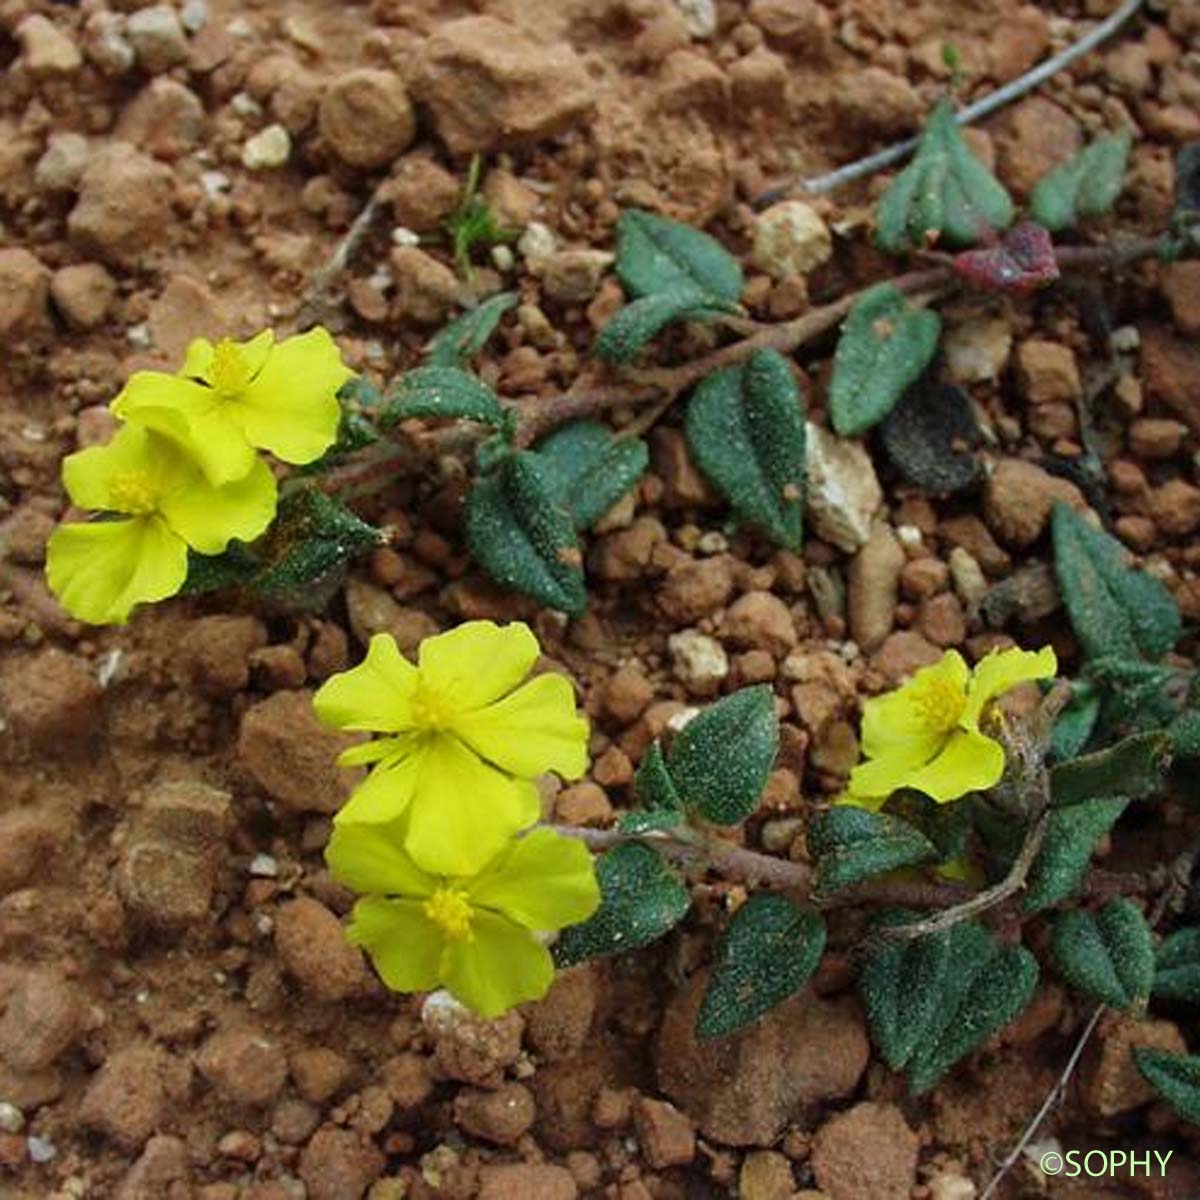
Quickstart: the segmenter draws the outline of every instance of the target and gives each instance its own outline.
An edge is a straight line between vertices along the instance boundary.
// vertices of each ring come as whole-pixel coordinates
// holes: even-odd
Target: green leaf
[[[1093,798],[1117,796],[1136,799],[1156,791],[1161,784],[1170,760],[1171,740],[1166,734],[1152,732],[1133,735],[1111,747],[1054,766],[1050,772],[1051,803],[1057,806],[1073,805]]]
[[[1010,196],[984,163],[969,150],[949,102],[944,100],[931,112],[912,161],[893,181],[878,205],[876,220],[879,247],[891,253],[924,249],[935,239],[959,248],[983,241],[1009,226],[1015,213]]]
[[[688,285],[682,285],[667,291],[662,291],[633,301],[619,310],[597,336],[594,345],[595,354],[604,361],[613,364],[622,364],[631,361],[645,345],[667,325],[676,320],[704,320],[710,318],[718,302],[708,294]]]
[[[1106,731],[1155,731],[1170,725],[1180,712],[1187,684],[1187,674],[1176,668],[1142,661],[1106,657],[1089,661],[1085,666],[1085,673],[1102,693],[1101,723]]]
[[[1060,232],[1074,226],[1082,218],[1101,216],[1110,211],[1122,189],[1132,138],[1127,130],[1097,139],[1038,181],[1030,197],[1030,210],[1034,220],[1052,232]]]
[[[1089,741],[1096,726],[1101,710],[1101,698],[1093,684],[1088,679],[1072,681],[1072,697],[1057,719],[1051,737],[1051,750],[1054,758],[1059,761],[1075,758]]]
[[[1112,657],[1134,659],[1144,656],[1159,658],[1174,646],[1181,634],[1181,616],[1173,597],[1164,585],[1146,573],[1129,569],[1124,547],[1108,534],[1092,526],[1060,500],[1053,507],[1052,524],[1056,574],[1073,629],[1088,658]]]
[[[1175,931],[1159,945],[1155,958],[1155,970],[1152,988],[1153,995],[1167,999],[1200,1003],[1200,927],[1192,926]]]
[[[1168,729],[1173,754],[1178,758],[1200,756],[1200,710],[1189,708],[1177,716],[1171,723]]]
[[[261,562],[241,543],[232,541],[223,553],[216,555],[201,555],[189,549],[187,575],[180,595],[194,595],[246,584],[261,567]]]
[[[519,297],[513,292],[501,292],[489,298],[448,324],[430,343],[428,365],[439,367],[462,367],[480,351],[494,331],[503,315],[517,305]]]
[[[710,236],[683,224],[643,210],[631,209],[621,213],[617,227],[616,272],[627,292],[638,298],[689,287],[732,305],[738,304],[743,288],[743,275],[737,260]]]
[[[686,433],[692,455],[703,472],[732,505],[739,518],[757,528],[776,543],[793,550],[801,545],[805,456],[804,409],[787,360],[775,350],[757,351],[745,365],[719,371],[704,379],[695,390],[687,410]]]
[[[778,893],[763,892],[751,896],[736,913],[716,946],[713,972],[699,1011],[695,1034],[702,1039],[728,1036],[742,1029],[798,991],[815,971],[825,947],[826,929],[819,914]]]
[[[998,948],[967,981],[961,969],[949,991],[954,1002],[941,1009],[942,1024],[937,1036],[919,1044],[909,1063],[907,1075],[910,1094],[917,1096],[928,1092],[951,1067],[1014,1019],[1028,1006],[1035,990],[1039,974],[1037,959],[1022,945],[1009,945]]]
[[[898,868],[936,860],[938,856],[937,848],[925,835],[906,822],[886,813],[875,813],[849,805],[838,805],[819,815],[810,826],[808,837],[809,850],[816,861],[815,892],[827,894],[855,884],[866,878]]]
[[[596,872],[601,892],[601,906],[587,921],[563,929],[553,947],[553,957],[561,969],[592,958],[631,951],[647,945],[665,934],[681,920],[690,907],[690,895],[686,887],[655,850],[640,841],[618,846],[604,854],[597,863]]]
[[[634,792],[642,808],[625,814],[619,820],[618,827],[622,832],[635,833],[669,829],[679,825],[686,815],[682,800],[668,769],[660,744],[656,739],[643,756],[634,779]]]
[[[1044,842],[1031,868],[1022,905],[1025,911],[1033,911],[1056,904],[1074,892],[1082,877],[1098,842],[1113,826],[1129,802],[1125,797],[1106,797],[1051,809]]]
[[[704,709],[685,726],[675,739],[666,762],[671,780],[684,803],[706,820],[721,825],[735,825],[755,810],[778,752],[779,733],[772,689],[767,684],[740,689]]]
[[[636,484],[647,467],[649,456],[644,442],[639,439],[618,437],[602,425],[591,422],[575,422],[559,429],[540,442],[536,448],[556,501],[569,512],[577,529],[587,528],[609,511],[618,500]]]
[[[1200,1124],[1200,1056],[1185,1056],[1148,1048],[1135,1046],[1132,1051],[1135,1063],[1142,1076],[1178,1115],[1194,1124]]]
[[[880,425],[881,441],[887,454],[907,480],[933,495],[947,496],[975,487],[982,479],[982,468],[971,450],[980,442],[980,432],[968,395],[958,387],[933,380],[926,376],[904,390],[897,405],[889,412]]]
[[[433,417],[467,419],[499,428],[503,420],[503,412],[494,391],[472,374],[455,366],[432,365],[417,368],[402,375],[388,398],[381,416],[381,423],[387,425],[415,417]]]
[[[467,540],[476,559],[499,584],[525,594],[550,607],[578,616],[586,606],[586,595],[576,532],[570,516],[553,498],[552,486],[537,455],[526,451],[508,456],[494,473],[479,480],[468,495],[464,517]]]
[[[882,420],[892,410],[907,387],[923,373],[936,349],[941,327],[940,317],[932,310],[912,308],[894,284],[886,283],[870,288],[852,308],[844,324],[835,354],[833,374],[830,386],[830,414],[835,431],[843,437],[858,436]]]
[[[1096,913],[1075,909],[1059,914],[1054,923],[1051,939],[1051,950],[1056,966],[1068,984],[1089,998],[1121,1010],[1142,1014],[1149,998],[1155,970],[1155,957],[1150,928],[1140,910],[1129,900],[1118,896]]]

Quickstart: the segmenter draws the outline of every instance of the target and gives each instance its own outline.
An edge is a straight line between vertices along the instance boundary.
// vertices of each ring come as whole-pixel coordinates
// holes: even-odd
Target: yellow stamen
[[[412,710],[413,722],[418,728],[429,731],[438,731],[448,728],[452,722],[453,714],[442,696],[435,691],[423,685],[418,685],[412,700]]]
[[[913,691],[912,700],[930,732],[947,733],[956,726],[966,706],[966,694],[948,680],[934,677]]]
[[[249,368],[239,347],[230,339],[226,338],[216,342],[209,374],[214,389],[224,398],[233,398],[241,395],[245,390],[249,382]]]
[[[470,904],[463,892],[450,888],[440,888],[424,903],[424,913],[442,932],[448,939],[457,940],[472,937],[470,927],[472,911]]]
[[[155,490],[148,472],[135,470],[117,473],[112,478],[109,485],[109,493],[112,510],[131,515],[143,515],[156,511]]]

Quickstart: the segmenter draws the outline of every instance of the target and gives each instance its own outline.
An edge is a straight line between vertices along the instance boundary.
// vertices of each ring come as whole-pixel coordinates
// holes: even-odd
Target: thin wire
[[[1128,0],[1088,33],[1058,54],[1042,62],[1021,76],[956,113],[956,121],[963,126],[984,117],[1029,92],[1110,37],[1142,8],[1144,0]],[[775,202],[794,190],[812,193],[826,193],[908,157],[919,141],[914,137],[825,174],[807,179],[793,179],[761,194],[755,201],[755,208]]]

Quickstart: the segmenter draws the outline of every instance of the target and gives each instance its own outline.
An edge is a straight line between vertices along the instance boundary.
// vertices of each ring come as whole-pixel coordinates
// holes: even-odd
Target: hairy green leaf
[[[1178,715],[1171,723],[1168,728],[1173,754],[1178,758],[1200,756],[1200,709],[1189,708]]]
[[[913,308],[893,284],[886,283],[871,288],[852,308],[844,324],[835,354],[833,374],[830,385],[830,415],[835,431],[843,437],[859,436],[883,419],[892,410],[904,392],[926,369],[936,349],[941,327],[940,317],[932,310]]]
[[[225,551],[216,555],[202,555],[189,549],[187,573],[180,595],[193,595],[247,584],[262,565],[258,558],[241,543],[236,541],[230,543]]]
[[[798,991],[815,971],[825,947],[826,928],[819,914],[778,893],[763,892],[751,896],[735,914],[716,946],[713,972],[701,1004],[696,1027],[697,1036],[702,1039],[728,1036],[742,1029]]]
[[[618,826],[624,832],[642,832],[671,828],[680,824],[686,815],[683,803],[666,763],[660,743],[656,740],[643,755],[634,779],[634,790],[641,809],[622,815]]]
[[[745,365],[715,372],[697,386],[688,407],[685,427],[690,450],[702,472],[730,502],[739,517],[785,548],[797,549],[801,543],[805,457],[804,413],[801,399],[787,361],[775,350],[758,351]]]
[[[969,397],[959,387],[926,379],[919,379],[904,391],[898,403],[882,421],[880,432],[885,451],[908,481],[935,495],[949,496],[975,487],[982,479],[982,468],[970,450],[979,443],[980,430],[973,414]]]
[[[507,457],[494,473],[477,481],[468,496],[464,516],[466,536],[474,557],[499,584],[523,593],[552,608],[578,616],[587,605],[579,548],[574,525],[568,513],[555,501],[552,486],[536,453],[524,451]]]
[[[881,248],[891,253],[924,249],[935,239],[957,247],[972,245],[1008,227],[1015,212],[1009,195],[984,163],[969,150],[948,101],[941,101],[930,115],[911,163],[898,174],[880,201],[876,215],[877,239]]]
[[[1144,656],[1159,658],[1175,645],[1181,633],[1180,612],[1169,590],[1154,577],[1128,568],[1126,551],[1118,541],[1090,524],[1060,500],[1054,506],[1051,521],[1057,579],[1075,633],[1088,658],[1112,657],[1134,659]]]
[[[1120,796],[1135,800],[1154,792],[1161,784],[1169,763],[1171,743],[1167,734],[1151,732],[1133,735],[1110,747],[1054,766],[1050,773],[1051,803],[1058,806],[1072,805],[1094,798]]]
[[[690,288],[732,305],[737,305],[743,288],[742,271],[736,259],[709,235],[683,224],[643,210],[632,209],[624,211],[618,220],[616,271],[624,287],[632,296],[643,297]]]
[[[381,416],[381,423],[387,425],[415,417],[434,417],[467,419],[499,428],[503,419],[503,412],[494,391],[472,374],[456,366],[431,365],[417,368],[403,374],[387,400]]]
[[[556,965],[562,968],[593,958],[631,951],[647,945],[665,934],[681,920],[690,906],[689,890],[654,849],[640,841],[617,846],[604,854],[597,863],[596,872],[601,892],[601,905],[587,921],[564,929],[552,948]]]
[[[605,514],[628,491],[635,485],[647,467],[649,455],[644,442],[639,439],[617,437],[603,425],[591,422],[576,422],[562,427],[540,442],[536,447],[557,502],[569,512],[577,529],[587,528]]]
[[[1125,797],[1105,797],[1051,809],[1044,842],[1030,870],[1022,905],[1027,912],[1056,904],[1073,893],[1081,880],[1097,844],[1116,822],[1129,802]]]
[[[1159,945],[1155,958],[1155,970],[1152,989],[1154,995],[1167,999],[1200,1003],[1200,927],[1192,926],[1175,931]]]
[[[855,884],[866,878],[897,868],[937,860],[938,849],[924,834],[906,822],[886,813],[873,813],[851,805],[839,805],[821,814],[810,825],[808,839],[809,850],[816,861],[815,892],[827,894]]]
[[[1087,679],[1072,681],[1072,693],[1071,700],[1059,715],[1051,735],[1051,750],[1054,758],[1060,762],[1077,757],[1090,740],[1098,720],[1101,708],[1101,698],[1095,686]]]
[[[1174,667],[1142,661],[1106,657],[1089,661],[1085,666],[1085,674],[1094,684],[1102,696],[1101,724],[1105,731],[1132,732],[1157,731],[1171,724],[1179,714],[1184,703],[1188,679],[1187,674]]]
[[[1039,180],[1030,196],[1030,211],[1035,220],[1051,232],[1060,232],[1074,226],[1082,218],[1101,216],[1112,208],[1122,188],[1132,139],[1127,130],[1097,139]]]
[[[683,802],[706,820],[721,825],[735,825],[754,811],[778,753],[779,733],[772,689],[766,684],[740,689],[704,709],[676,736],[666,763],[670,778]]]
[[[1136,1066],[1143,1077],[1177,1114],[1193,1124],[1200,1124],[1200,1055],[1185,1056],[1145,1047],[1134,1047],[1132,1053]]]
[[[496,328],[503,315],[517,305],[519,297],[515,292],[501,292],[489,298],[445,326],[430,343],[428,365],[440,367],[463,367],[481,350]]]
[[[1096,913],[1075,909],[1060,913],[1055,920],[1051,940],[1051,951],[1059,972],[1072,987],[1087,997],[1115,1008],[1140,1014],[1147,1004],[1155,971],[1155,957],[1150,928],[1140,910],[1129,900],[1117,896]]]
[[[635,300],[621,308],[597,336],[594,346],[596,355],[604,361],[613,364],[627,363],[667,325],[678,320],[709,320],[718,303],[713,297],[689,285],[681,285],[668,291],[661,291]]]

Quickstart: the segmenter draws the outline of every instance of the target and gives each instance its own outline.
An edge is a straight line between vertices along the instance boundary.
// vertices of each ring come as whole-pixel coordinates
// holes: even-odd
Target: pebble
[[[0,335],[9,336],[34,335],[47,332],[49,325],[48,300],[50,272],[35,255],[22,247],[7,247],[0,250]]]
[[[489,152],[497,148],[532,144],[553,138],[586,121],[595,107],[595,87],[582,60],[568,42],[534,40],[512,25],[490,16],[470,16],[442,23],[424,43],[414,72],[413,91],[428,109],[435,131],[455,156]]]
[[[115,279],[105,267],[97,263],[82,263],[66,266],[56,271],[50,281],[50,295],[56,308],[71,328],[78,330],[95,329],[105,321],[116,295],[117,287]]]
[[[1169,538],[1184,537],[1192,533],[1200,524],[1200,489],[1181,479],[1172,479],[1152,491],[1150,498],[1150,513],[1160,531]]]
[[[431,1003],[433,992],[422,1011],[422,1022],[434,1040],[434,1056],[438,1071],[445,1077],[467,1083],[489,1086],[498,1081],[500,1072],[515,1063],[520,1053],[524,1022],[519,1012],[512,1010],[492,1020],[482,1020],[457,1004]]]
[[[540,271],[543,264],[557,252],[557,239],[553,231],[541,222],[531,221],[526,226],[517,243],[517,250],[529,265],[531,270]]]
[[[198,146],[205,132],[206,114],[202,103],[196,93],[172,78],[161,77],[151,80],[123,110],[116,128],[116,135],[146,150],[159,160],[176,160]]]
[[[605,712],[622,724],[629,724],[638,718],[654,697],[654,687],[639,666],[625,665],[618,669],[605,683],[601,695],[601,703]]]
[[[459,201],[461,190],[459,179],[427,153],[418,151],[406,154],[395,163],[386,186],[386,195],[397,223],[416,234],[436,231]],[[502,226],[509,227],[515,224],[493,207],[493,213]],[[496,171],[489,173],[489,181]]]
[[[908,1200],[915,1182],[920,1139],[909,1127],[900,1109],[894,1104],[863,1102],[831,1118],[817,1132],[813,1139],[811,1165],[818,1184],[832,1200],[856,1200],[867,1195],[873,1200]]]
[[[155,5],[132,12],[126,20],[125,33],[141,68],[150,74],[160,74],[186,61],[188,54],[188,44],[184,29],[174,8],[167,5]]]
[[[613,810],[605,790],[593,781],[583,781],[562,789],[555,798],[555,813],[561,822],[572,825],[606,826],[611,822]]]
[[[88,162],[90,152],[88,139],[79,133],[71,132],[62,132],[51,135],[46,148],[34,168],[34,181],[41,190],[57,193],[73,191],[79,183]]]
[[[531,1128],[537,1112],[531,1092],[520,1083],[509,1082],[494,1090],[463,1088],[455,1098],[453,1107],[454,1121],[465,1132],[496,1145],[508,1146],[515,1145]]]
[[[350,1061],[335,1051],[324,1047],[315,1047],[298,1050],[291,1056],[291,1067],[296,1086],[303,1098],[314,1105],[321,1105],[335,1095],[349,1080],[354,1070]]]
[[[291,154],[291,136],[282,124],[272,124],[251,137],[243,145],[241,159],[244,167],[251,170],[266,170],[275,169],[286,164]]]
[[[1194,433],[1200,433],[1200,347],[1193,338],[1179,338],[1158,326],[1142,329],[1140,352],[1141,379],[1148,396],[1158,400],[1188,425]]]
[[[223,1098],[235,1104],[257,1107],[268,1105],[278,1098],[284,1087],[288,1073],[288,1064],[282,1048],[277,1041],[256,1030],[241,1028],[214,1033],[200,1049],[196,1062],[199,1071]]]
[[[425,251],[415,247],[396,246],[390,251],[389,260],[396,285],[392,311],[393,318],[410,320],[420,325],[431,326],[443,324],[450,313],[464,298],[463,288],[453,271],[443,263]]]
[[[687,559],[671,569],[655,594],[659,604],[666,616],[681,624],[691,623],[725,605],[734,590],[734,583],[731,559],[726,556],[716,556],[698,560]],[[615,536],[620,538],[639,528],[639,522],[635,522],[631,529]]]
[[[167,1098],[163,1083],[163,1054],[156,1047],[131,1043],[111,1054],[89,1082],[79,1109],[80,1124],[107,1136],[126,1151],[137,1152],[158,1129],[166,1116]]]
[[[768,1146],[806,1106],[850,1095],[866,1068],[870,1051],[861,1016],[853,1004],[824,1000],[806,991],[786,1000],[744,1031],[710,1043],[696,1040],[695,1021],[710,972],[698,970],[669,1002],[656,1043],[655,1056],[659,1087],[696,1124],[703,1135],[727,1146]]]
[[[805,275],[828,260],[832,254],[833,246],[831,233],[821,216],[809,205],[799,200],[789,200],[775,204],[758,215],[754,223],[752,258],[754,265],[776,279]]]
[[[322,726],[313,712],[310,690],[280,691],[250,706],[243,714],[238,742],[239,760],[259,785],[286,809],[293,812],[333,814],[347,799],[359,773],[336,767],[337,754],[359,740]]]
[[[359,68],[340,76],[327,88],[321,99],[318,115],[320,133],[335,155],[350,166],[368,170],[388,165],[408,148],[416,136],[416,117],[403,79],[395,72],[374,68]]]
[[[1169,459],[1179,452],[1187,433],[1187,426],[1181,422],[1167,418],[1141,418],[1130,423],[1128,430],[1128,441],[1130,453],[1139,458],[1152,461]]]
[[[538,270],[541,276],[543,293],[548,299],[564,304],[583,304],[591,300],[599,289],[602,278],[612,265],[615,257],[611,252],[589,249],[569,249],[555,252],[538,261]]]
[[[526,1007],[526,1040],[530,1049],[546,1062],[570,1062],[582,1053],[588,1043],[595,1016],[600,989],[596,968],[586,963],[557,973],[549,991],[542,999]]]
[[[1087,509],[1086,501],[1076,485],[1067,480],[1054,476],[1035,464],[1024,460],[1010,458],[999,461],[989,474],[984,493],[984,515],[990,528],[1001,542],[1016,549],[1025,549],[1038,540],[1046,530],[1053,505],[1060,500],[1079,512]]]
[[[72,74],[82,66],[82,56],[73,39],[44,15],[35,13],[21,20],[14,31],[21,48],[21,61],[29,75],[35,78]]]
[[[1168,265],[1163,269],[1160,286],[1171,310],[1172,318],[1179,331],[1184,334],[1194,336],[1200,333],[1200,261],[1181,261]]]
[[[275,923],[275,943],[285,968],[307,993],[320,1002],[331,1003],[347,999],[366,988],[368,974],[362,952],[348,940],[340,921],[329,909],[314,899],[302,897],[285,904],[279,911]]]
[[[892,630],[901,574],[907,560],[903,550],[889,526],[881,524],[876,526],[851,563],[849,570],[847,610],[849,631],[854,641],[867,653],[876,649]]]
[[[57,1148],[54,1143],[47,1138],[38,1136],[29,1136],[26,1143],[28,1155],[31,1161],[36,1164],[42,1164],[52,1161],[58,1153]]]
[[[729,674],[729,659],[723,647],[716,639],[693,629],[687,629],[671,635],[668,640],[668,648],[671,655],[674,674],[692,694],[703,696],[715,694],[721,683]]]
[[[639,1096],[632,1108],[635,1132],[644,1157],[649,1166],[657,1170],[689,1164],[695,1156],[696,1146],[695,1133],[691,1121],[673,1105],[665,1101]]]
[[[348,1200],[362,1196],[383,1173],[387,1161],[368,1137],[349,1130],[326,1126],[318,1130],[305,1147],[300,1158],[299,1176],[307,1190],[307,1200]]]
[[[973,612],[978,608],[988,590],[988,584],[982,569],[976,559],[963,546],[952,548],[948,560],[949,571],[956,591],[968,612]]]
[[[999,315],[969,319],[949,328],[940,345],[945,358],[948,379],[960,384],[990,382],[998,379],[1007,366],[1011,353],[1013,340],[1009,322]]]
[[[1026,401],[1034,406],[1059,402],[1072,403],[1082,396],[1082,387],[1077,362],[1073,351],[1065,345],[1041,339],[1028,339],[1017,347],[1016,361],[1018,382]]]
[[[190,34],[196,34],[207,25],[209,15],[206,0],[184,0],[180,13],[180,21],[186,31]]]
[[[19,1107],[6,1101],[0,1101],[0,1131],[7,1133],[14,1134],[22,1132],[25,1126],[25,1116]]]
[[[134,266],[171,225],[171,203],[174,191],[170,169],[125,142],[113,142],[92,155],[80,181],[79,197],[67,220],[69,238],[77,247],[107,263],[122,266]]]
[[[11,654],[0,673],[0,712],[14,733],[34,746],[54,746],[57,752],[64,746],[87,739],[98,727],[102,718],[101,702],[103,690],[95,679],[89,663],[80,657],[51,646],[26,656]]]
[[[920,122],[925,106],[920,94],[906,78],[882,67],[871,66],[850,73],[839,80],[839,86],[832,98],[837,110],[845,125],[864,135],[893,135],[911,132]]]
[[[477,1200],[574,1200],[578,1195],[578,1187],[569,1170],[558,1165],[517,1163],[513,1164],[489,1164],[480,1168]]]
[[[1171,1021],[1151,1018],[1139,1019],[1109,1011],[1102,1019],[1085,1057],[1080,1079],[1080,1096],[1086,1108],[1097,1117],[1108,1118],[1137,1109],[1154,1098],[1155,1092],[1138,1071],[1131,1052],[1135,1046],[1184,1055],[1188,1053],[1180,1028]]]
[[[701,39],[710,38],[716,33],[718,26],[718,15],[715,0],[674,0],[675,7],[683,18],[683,22],[688,34],[694,38]]]
[[[689,450],[686,439],[679,430],[659,425],[650,437],[652,470],[662,479],[664,486],[663,503],[668,508],[683,508],[687,509],[711,507],[721,503],[720,497],[697,467]]]
[[[899,630],[890,634],[871,658],[871,665],[881,673],[892,686],[898,685],[920,668],[938,661],[942,656],[942,651],[931,643],[921,634],[912,630]]]
[[[824,428],[808,423],[806,427],[806,456],[807,478],[805,497],[809,528],[817,536],[849,554],[856,552],[867,540],[871,533],[872,518],[883,502],[883,494],[870,456],[861,443],[838,438]]]
[[[772,593],[760,590],[747,592],[728,608],[721,629],[722,637],[737,647],[748,649],[763,649],[777,658],[783,657],[799,641],[794,618],[785,603]]]
[[[738,1178],[738,1187],[741,1200],[796,1200],[797,1195],[794,1174],[786,1155],[774,1150],[758,1150],[747,1154],[742,1163]]]
[[[997,144],[999,174],[1020,197],[1026,196],[1046,173],[1067,160],[1082,147],[1083,139],[1079,123],[1059,105],[1041,96],[1032,96],[1016,104],[1008,111]]]

